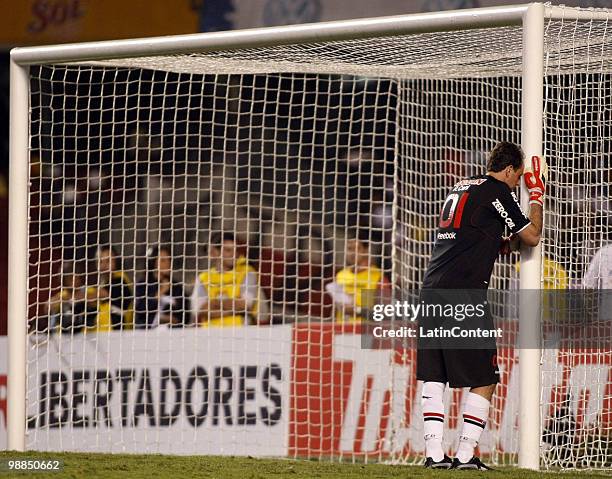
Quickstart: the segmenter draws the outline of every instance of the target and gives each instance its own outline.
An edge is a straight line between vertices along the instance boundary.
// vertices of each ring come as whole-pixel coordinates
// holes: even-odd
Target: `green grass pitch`
[[[0,462],[4,467],[9,459],[54,459],[63,461],[64,467],[63,472],[10,473],[0,472],[0,477],[69,478],[106,478],[113,477],[148,478],[183,477],[259,479],[275,478],[341,478],[345,479],[380,478],[478,478],[482,477],[512,479],[516,478],[527,479],[539,477],[553,477],[551,473],[539,473],[505,467],[495,471],[480,472],[470,471],[430,471],[416,466],[398,466],[379,464],[355,464],[283,459],[258,459],[245,457],[193,456],[138,455],[126,454],[50,453],[27,452],[23,453],[0,451]],[[569,478],[595,478],[612,477],[608,471],[588,471],[582,472],[570,471],[559,475]]]

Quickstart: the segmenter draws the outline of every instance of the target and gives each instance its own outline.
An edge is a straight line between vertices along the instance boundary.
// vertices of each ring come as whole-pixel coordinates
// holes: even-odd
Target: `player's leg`
[[[445,467],[441,464],[448,464],[449,469],[451,464],[444,452],[443,445],[444,417],[444,411],[445,411],[443,399],[445,384],[441,382],[428,381],[423,383],[421,403],[423,414],[424,428],[425,452],[429,463],[428,467]]]
[[[464,403],[463,416],[463,424],[458,447],[456,454],[456,459],[461,463],[468,463],[474,456],[475,449],[485,428],[489,413],[491,401],[496,385],[496,384],[489,385],[473,388],[468,392]]]
[[[499,373],[497,365],[497,351],[493,349],[479,349],[475,350],[445,350],[444,354],[449,380],[450,387],[471,387],[465,400],[463,411],[463,423],[453,467],[461,469],[489,469],[474,454],[489,415],[490,404],[496,385],[499,381]]]
[[[447,380],[442,352],[436,349],[419,349],[417,353],[417,378],[423,382],[421,401],[423,418],[426,462],[425,466],[429,468],[449,469],[453,463],[444,452],[443,447],[444,416],[445,410],[443,396]]]

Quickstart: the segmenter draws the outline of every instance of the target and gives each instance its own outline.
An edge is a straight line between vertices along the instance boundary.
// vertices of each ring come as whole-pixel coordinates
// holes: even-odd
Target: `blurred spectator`
[[[564,323],[568,321],[568,308],[567,295],[553,290],[565,290],[570,287],[569,276],[565,268],[558,262],[546,255],[544,255],[542,262],[542,289],[546,291],[543,296],[541,307],[543,315],[542,318],[544,322],[560,323]],[[515,270],[517,274],[511,278],[511,287],[512,295],[517,301],[516,291],[520,290],[520,261],[515,262]],[[519,302],[507,300],[503,303],[506,310],[507,317],[519,318]]]
[[[198,324],[203,327],[214,326],[239,326],[263,322],[265,318],[265,299],[259,287],[257,273],[247,262],[246,257],[238,255],[237,244],[233,233],[213,234],[208,250],[210,265],[209,269],[199,274],[196,279],[191,297],[192,313]]]
[[[597,293],[596,309],[599,313],[599,319],[604,319],[608,320],[612,319],[612,243],[600,248],[592,259],[583,278],[582,283],[584,289],[600,290]]]
[[[380,301],[380,293],[387,293],[390,289],[390,284],[379,267],[372,261],[370,249],[368,242],[356,238],[347,241],[346,250],[346,262],[347,266],[338,272],[334,281],[326,286],[326,290],[332,297],[336,313],[336,320],[342,322],[359,322],[365,319],[361,316],[362,307],[366,307],[368,298],[364,296],[364,291],[372,292],[371,300]]]
[[[543,288],[549,290],[564,290],[569,288],[569,276],[566,270],[559,262],[555,261],[547,256],[544,256],[542,266],[543,284]]]
[[[542,288],[546,290],[564,290],[569,288],[569,275],[563,266],[558,262],[545,255],[544,255],[542,263]],[[519,280],[518,275],[513,278],[513,289],[519,289]],[[520,263],[518,260],[515,264],[516,273],[520,273]]]
[[[612,243],[599,249],[592,259],[583,278],[583,287],[587,289],[612,289]]]
[[[297,283],[299,311],[310,319],[326,320],[332,317],[333,303],[330,295],[325,292],[325,284],[334,278],[334,260],[343,255],[334,255],[334,241],[326,236],[324,230],[307,223],[300,226],[297,233],[298,240]],[[342,234],[343,230],[339,228],[337,231],[329,231],[328,235],[339,241],[343,238]]]
[[[44,324],[51,331],[60,330],[58,331],[74,333],[82,332],[87,325],[91,325],[95,323],[96,311],[88,306],[86,298],[87,292],[86,284],[84,276],[84,272],[79,269],[73,263],[65,263],[62,269],[62,282],[61,289],[54,295],[50,299],[47,307],[48,321]],[[37,329],[40,331],[44,328],[39,324]]]
[[[272,218],[261,222],[259,241],[260,250],[258,256],[259,261],[258,268],[259,283],[267,297],[271,302],[275,315],[274,322],[285,322],[289,320],[290,312],[294,311],[297,298],[296,273],[296,246],[299,236],[296,231],[297,220],[286,218]]]
[[[569,276],[565,268],[558,262],[545,255],[542,264],[543,289],[548,290],[544,297],[542,304],[542,310],[544,314],[543,320],[555,323],[565,323],[569,320],[568,301],[567,294],[550,290],[567,290],[569,287]]]
[[[96,285],[87,288],[87,294],[88,306],[97,308],[97,316],[94,327],[96,331],[105,331],[131,329],[133,325],[133,295],[132,284],[127,275],[119,269],[119,256],[111,245],[102,245],[97,248],[95,256],[97,270],[95,279]]]
[[[360,217],[372,214],[373,197],[384,191],[384,182],[386,165],[384,161],[376,157],[372,149],[364,145],[356,146],[339,153],[338,162],[327,162],[326,167],[327,178],[333,178],[334,183],[323,191],[327,202],[332,202],[333,207],[327,211],[333,215],[327,223],[342,226],[356,226]]]
[[[172,280],[172,255],[171,250],[168,246],[152,247],[147,252],[146,276],[143,282],[136,285],[135,313],[135,328],[151,329],[159,326],[176,327],[182,327],[189,322],[189,308],[183,285]]]

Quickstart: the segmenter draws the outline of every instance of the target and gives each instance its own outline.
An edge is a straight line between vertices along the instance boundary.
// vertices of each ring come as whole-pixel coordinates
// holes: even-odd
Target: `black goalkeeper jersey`
[[[512,233],[518,233],[531,223],[521,209],[517,197],[505,183],[486,174],[462,180],[456,184],[447,196],[441,212],[434,246],[429,265],[424,278],[423,288],[460,289],[487,288],[495,261],[499,253],[504,232],[506,228]]]

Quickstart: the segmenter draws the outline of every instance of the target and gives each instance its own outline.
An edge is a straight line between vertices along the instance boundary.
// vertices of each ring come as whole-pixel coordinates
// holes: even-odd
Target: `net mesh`
[[[500,77],[489,78],[409,80],[401,82],[399,108],[401,121],[398,139],[398,177],[397,181],[398,223],[395,236],[397,277],[404,289],[409,289],[421,284],[431,255],[442,206],[448,193],[459,180],[486,172],[486,154],[501,139],[521,144],[521,79],[517,77]],[[499,464],[516,464],[518,447],[517,415],[516,352],[510,340],[510,344],[498,344],[498,362],[500,366],[501,384],[492,402],[492,410],[487,427],[479,446],[480,454]],[[461,429],[462,395],[446,393],[446,417],[445,448],[450,451],[456,450]],[[498,258],[490,283],[491,291],[506,292],[517,288],[516,255]],[[412,415],[413,443],[419,443],[423,434],[419,411]],[[396,456],[398,460],[411,462],[413,455],[403,453]],[[517,320],[516,311],[506,310],[504,316]],[[502,304],[505,297],[495,296],[497,311]],[[420,411],[420,404],[415,401],[414,407]]]
[[[352,303],[328,286],[340,283],[353,302],[358,284],[418,289],[428,262],[439,210],[449,189],[459,178],[484,172],[487,151],[500,139],[521,143],[522,32],[518,26],[166,56],[31,67],[30,154],[28,428],[27,447],[33,449],[266,455],[408,462],[419,460],[423,445],[413,351],[362,350]],[[610,63],[612,48],[606,21],[553,21],[545,22],[545,151],[551,168],[544,240],[543,286],[583,287],[582,279],[595,253],[609,240]],[[602,333],[597,351],[546,349],[543,354],[543,464],[548,467],[602,467],[609,462],[610,337]],[[497,464],[516,464],[518,402],[516,350],[506,346],[499,351],[502,378],[479,450]],[[517,256],[497,262],[491,286],[502,291],[517,286]],[[455,449],[462,394],[449,392],[446,447]],[[342,280],[341,272],[365,255],[369,274]]]
[[[545,288],[602,289],[600,302],[591,307],[596,311],[592,333],[569,347],[561,349],[550,348],[543,351],[542,389],[543,435],[543,463],[549,467],[609,467],[612,456],[609,373],[611,361],[609,315],[609,260],[598,262],[597,258],[610,241],[610,144],[612,120],[610,113],[611,98],[610,75],[607,53],[611,42],[608,21],[594,23],[556,22],[547,25],[546,34],[550,41],[564,46],[562,54],[547,57],[545,64],[545,154],[551,159],[550,194],[546,210],[546,229],[543,244],[544,263],[543,278]],[[557,322],[575,322],[571,306],[566,312],[551,316]]]

